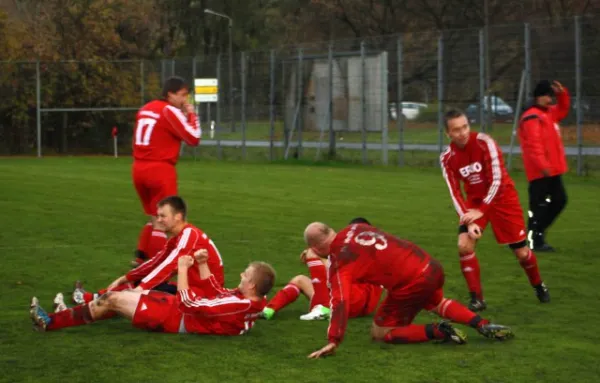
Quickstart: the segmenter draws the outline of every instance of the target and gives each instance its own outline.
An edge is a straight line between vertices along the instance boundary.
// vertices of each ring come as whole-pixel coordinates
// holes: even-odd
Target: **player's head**
[[[172,233],[186,224],[187,209],[184,200],[178,196],[168,196],[157,203],[157,221],[164,229],[168,233]]]
[[[315,253],[317,255],[322,258],[326,258],[330,253],[330,247],[336,235],[335,231],[326,224],[319,222],[313,222],[307,226],[304,232],[304,238],[305,242]]]
[[[275,281],[275,271],[272,266],[264,262],[252,262],[240,275],[241,278],[239,286],[240,291],[246,296],[263,296],[268,294],[274,285]]]
[[[450,140],[456,145],[460,147],[464,147],[467,143],[469,139],[470,131],[470,127],[469,122],[464,112],[460,110],[456,109],[451,109],[445,113],[444,118],[445,123],[446,133]]]
[[[167,79],[163,85],[163,87],[161,95],[163,99],[172,105],[180,109],[187,101],[189,93],[189,87],[183,78],[174,76]]]
[[[535,104],[540,106],[545,107],[553,103],[553,98],[555,95],[551,82],[547,80],[541,80],[535,87],[533,91],[533,95],[535,102]]]
[[[366,218],[362,217],[357,217],[353,219],[349,222],[349,225],[356,224],[366,224],[371,226],[371,224]]]

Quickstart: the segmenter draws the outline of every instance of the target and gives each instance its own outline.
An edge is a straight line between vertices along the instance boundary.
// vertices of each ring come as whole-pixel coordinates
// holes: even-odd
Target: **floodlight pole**
[[[204,9],[204,13],[209,14],[228,19],[228,36],[229,40],[228,44],[229,58],[228,62],[229,64],[229,71],[228,75],[229,79],[229,97],[230,127],[232,132],[235,132],[234,115],[233,88],[233,64],[232,41],[232,35],[233,19],[229,16],[225,14],[214,11],[210,9]]]

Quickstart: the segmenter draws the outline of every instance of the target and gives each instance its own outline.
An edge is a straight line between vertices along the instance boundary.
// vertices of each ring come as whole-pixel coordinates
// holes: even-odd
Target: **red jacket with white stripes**
[[[397,238],[367,224],[353,224],[338,232],[332,243],[329,256],[330,264],[328,271],[328,281],[330,285],[331,303],[331,311],[330,324],[328,330],[328,341],[339,345],[343,340],[350,312],[352,287],[358,283],[381,286],[389,291],[409,285],[422,277],[423,273],[429,266],[432,259],[429,254],[411,242]]]
[[[136,282],[140,281],[139,285],[145,290],[153,289],[154,287],[176,275],[178,262],[179,257],[187,255],[193,256],[194,252],[200,249],[207,249],[209,256],[207,264],[219,286],[224,286],[224,274],[222,257],[213,241],[200,229],[188,223],[178,235],[170,238],[163,249],[152,258],[126,274],[127,281]],[[200,282],[199,272],[197,267],[190,267],[188,273],[189,282],[191,286]]]
[[[515,191],[514,183],[505,168],[503,154],[496,142],[488,135],[483,133],[471,132],[469,139],[464,148],[460,148],[452,142],[448,148],[440,157],[442,172],[448,186],[452,201],[460,218],[466,213],[468,208],[476,207],[485,214],[494,202],[502,199],[507,190]],[[466,201],[461,190],[461,182],[463,183],[466,195]]]
[[[133,137],[133,156],[135,160],[150,161],[164,161],[175,165],[178,160],[182,140],[191,147],[199,144],[202,133],[199,120],[193,112],[186,117],[182,111],[163,100],[156,100],[148,103],[139,110],[136,117],[136,124]]]
[[[264,297],[259,302],[248,299],[237,289],[223,289],[215,278],[211,277],[200,281],[188,289],[177,291],[177,299],[179,311],[183,314],[183,319],[186,332],[190,333],[224,335],[242,335],[249,331],[267,303]]]
[[[523,114],[520,120],[518,132],[522,154],[523,162],[527,178],[530,181],[544,177],[542,171],[547,170],[550,176],[563,175],[568,169],[564,147],[558,123],[568,115],[570,104],[569,92],[564,87],[564,91],[556,94],[557,104],[546,108],[535,106],[528,108]]]

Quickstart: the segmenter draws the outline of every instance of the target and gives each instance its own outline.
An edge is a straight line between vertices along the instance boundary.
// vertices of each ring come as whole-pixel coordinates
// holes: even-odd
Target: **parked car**
[[[492,96],[489,98],[492,116],[495,121],[502,121],[506,122],[511,121],[514,117],[514,109],[500,97]],[[476,104],[471,104],[466,108],[465,112],[468,118],[471,123],[478,123],[480,118],[480,107],[483,109],[484,115],[487,115],[488,109],[488,96],[485,96],[480,106]]]
[[[427,104],[415,102],[402,102],[402,113],[405,118],[409,120],[413,120],[417,118],[421,110],[422,109],[427,108]],[[391,120],[396,120],[397,116],[396,103],[389,103],[389,112]]]

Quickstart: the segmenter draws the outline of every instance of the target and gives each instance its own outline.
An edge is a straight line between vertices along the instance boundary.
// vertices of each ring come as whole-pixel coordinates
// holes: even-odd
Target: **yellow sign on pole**
[[[213,78],[205,79],[194,79],[194,97],[196,102],[218,102],[218,80]]]

